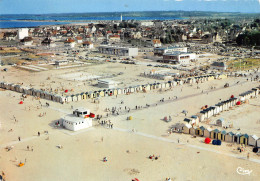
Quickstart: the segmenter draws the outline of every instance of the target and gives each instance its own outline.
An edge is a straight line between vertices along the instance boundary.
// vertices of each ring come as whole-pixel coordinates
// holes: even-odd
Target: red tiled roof
[[[82,40],[82,37],[78,36],[75,38],[78,40]]]
[[[65,42],[66,43],[70,43],[75,42],[72,38],[68,38]]]
[[[89,45],[93,43],[90,41],[86,41],[82,43],[85,45]]]

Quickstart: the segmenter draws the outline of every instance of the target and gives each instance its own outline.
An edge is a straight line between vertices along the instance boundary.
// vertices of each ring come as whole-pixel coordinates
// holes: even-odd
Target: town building
[[[152,39],[153,47],[161,47],[162,45],[160,40],[158,39],[154,39],[153,41]]]
[[[154,48],[154,55],[157,56],[164,56],[162,55],[167,54],[179,52],[183,52],[187,53],[187,47],[163,47],[161,48]]]
[[[41,43],[41,45],[49,47],[55,47],[56,45],[54,41],[52,41],[52,39],[47,37],[47,38],[44,39]]]
[[[83,47],[90,49],[94,48],[94,46],[92,42],[90,41],[87,41],[83,42]]]
[[[25,37],[20,41],[23,45],[27,46],[31,46],[33,42],[33,41],[32,37]]]
[[[181,64],[189,64],[191,61],[196,59],[196,54],[194,53],[183,53],[179,52],[181,53],[164,54],[163,56],[163,60],[162,61],[166,63]]]
[[[18,39],[20,40],[24,39],[24,38],[29,36],[28,33],[28,31],[29,33],[28,28],[19,28],[18,31]]]
[[[210,67],[211,69],[222,70],[226,70],[227,69],[227,65],[223,62],[213,62]]]
[[[137,56],[138,54],[138,48],[126,47],[119,47],[107,45],[102,45],[98,47],[100,53],[107,54],[109,54],[119,56]]]
[[[75,41],[71,38],[69,38],[64,42],[64,46],[67,47],[74,48],[75,46]]]

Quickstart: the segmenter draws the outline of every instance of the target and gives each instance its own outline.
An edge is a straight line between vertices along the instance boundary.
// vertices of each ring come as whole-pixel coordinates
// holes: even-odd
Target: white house
[[[72,131],[76,131],[87,128],[92,127],[92,117],[93,119],[95,115],[91,113],[90,114],[90,110],[83,108],[79,108],[74,111],[73,110],[73,114],[70,114],[66,115],[62,121],[62,125],[67,129]]]
[[[82,43],[83,42],[83,38],[80,36],[78,36],[76,37],[77,43]]]
[[[33,41],[32,37],[24,37],[21,41],[22,44],[26,46],[31,46],[33,42]]]
[[[94,48],[93,43],[90,41],[86,41],[84,42],[83,43],[83,47],[87,47],[86,48],[90,49]]]
[[[75,46],[75,41],[71,38],[69,38],[64,42],[64,46],[67,47],[74,48]]]

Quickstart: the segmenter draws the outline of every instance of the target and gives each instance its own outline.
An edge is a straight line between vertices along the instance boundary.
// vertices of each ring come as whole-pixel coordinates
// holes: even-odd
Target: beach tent
[[[23,101],[20,101],[19,104],[23,104]]]
[[[68,93],[68,90],[67,89],[63,92]]]
[[[211,139],[207,137],[207,139],[206,137],[204,142],[207,144],[209,144],[211,141]]]
[[[221,145],[221,140],[216,140],[216,145],[220,145],[219,146]]]
[[[239,101],[235,104],[237,105],[241,105],[241,102]]]
[[[252,151],[255,153],[257,153],[259,149],[258,147],[254,147]]]

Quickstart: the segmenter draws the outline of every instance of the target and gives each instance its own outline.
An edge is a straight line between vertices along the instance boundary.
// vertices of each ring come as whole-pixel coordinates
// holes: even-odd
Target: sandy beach
[[[30,96],[24,99],[24,104],[19,104],[21,94],[10,91],[0,90],[0,105],[1,109],[0,126],[1,135],[0,140],[0,168],[5,171],[7,180],[17,181],[22,180],[30,181],[51,180],[94,180],[115,181],[130,180],[136,178],[140,180],[163,181],[167,177],[178,180],[257,180],[260,175],[260,158],[252,152],[252,147],[247,147],[245,152],[239,153],[235,144],[231,147],[227,147],[227,143],[223,142],[222,146],[207,145],[203,143],[204,138],[193,138],[189,135],[174,133],[168,134],[169,128],[176,123],[182,123],[185,115],[181,113],[183,109],[188,111],[188,116],[194,115],[199,112],[201,107],[205,105],[213,105],[222,100],[228,99],[231,95],[237,95],[259,85],[255,82],[246,81],[246,78],[228,78],[223,80],[214,80],[200,84],[200,89],[186,84],[164,92],[152,91],[145,93],[136,93],[128,95],[121,95],[101,98],[99,104],[95,103],[90,99],[63,105],[59,103],[43,100],[36,100]],[[86,107],[96,114],[103,115],[104,120],[110,120],[114,125],[113,129],[99,125],[97,121],[93,121],[94,127],[76,132],[54,127],[54,122],[60,119],[65,115],[72,112],[71,106],[75,107]],[[259,135],[260,125],[256,122],[259,115],[259,98],[250,100],[249,104],[244,104],[239,107],[219,115],[221,117],[234,120],[234,130],[241,128],[240,132]],[[45,71],[38,73],[31,73],[9,67],[9,72],[0,72],[0,77],[5,76],[5,82],[24,82],[25,86],[30,83],[39,88],[41,82],[51,75],[51,81],[58,81],[57,75],[69,70],[59,70],[55,73],[51,71]],[[122,107],[118,116],[110,115],[107,118],[105,108]],[[238,167],[253,171],[250,175],[241,175],[236,172]],[[128,66],[126,71],[133,72],[138,75],[137,69],[143,70],[143,66]],[[174,119],[167,123],[162,120],[165,116],[170,116]],[[69,81],[63,81],[64,86],[73,87],[76,83],[69,85]],[[148,159],[149,155],[159,156],[157,160]],[[16,166],[20,161],[25,162],[25,166],[21,167]],[[230,88],[222,88],[226,81],[230,84]],[[14,146],[10,151],[6,151],[5,146]],[[125,107],[132,108],[130,112],[125,111]],[[127,116],[132,116],[134,120],[127,120]],[[49,103],[51,107],[45,107],[45,102]],[[44,117],[39,117],[40,113],[46,113]],[[107,156],[107,163],[101,160]],[[57,145],[63,145],[62,149],[57,148]],[[141,106],[137,111],[134,106]],[[217,89],[210,90],[211,85]],[[246,158],[249,151],[250,159]],[[159,102],[164,97],[165,102]],[[82,90],[75,87],[75,91]],[[22,141],[17,141],[19,136]],[[102,66],[110,66],[108,63]],[[151,106],[147,109],[146,104]],[[41,108],[39,101],[43,104]],[[43,133],[47,130],[49,134]],[[105,67],[100,66],[100,70]],[[143,80],[141,83],[149,80]],[[239,84],[235,83],[239,80]]]

